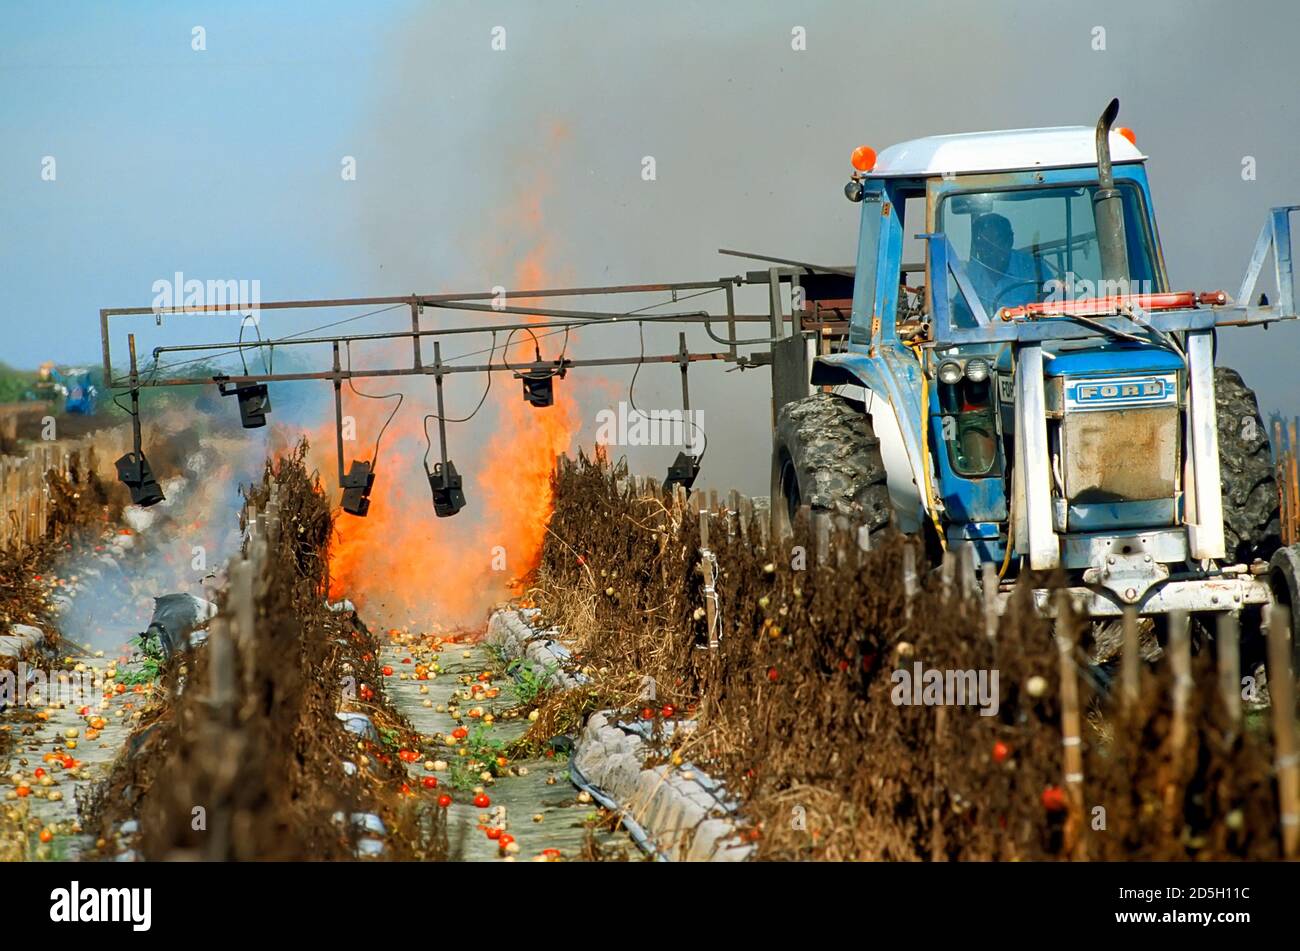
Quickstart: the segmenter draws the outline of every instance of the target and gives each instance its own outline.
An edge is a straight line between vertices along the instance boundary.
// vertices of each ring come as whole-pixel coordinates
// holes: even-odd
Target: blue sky
[[[0,212],[0,257],[5,275],[6,323],[1,360],[29,367],[43,360],[93,361],[98,353],[98,308],[149,304],[153,282],[178,270],[198,278],[258,278],[264,298],[359,293],[346,243],[338,240],[353,216],[353,197],[339,175],[341,156],[355,150],[357,121],[374,105],[377,63],[406,4],[322,3],[236,4],[7,4],[0,20]],[[206,51],[191,49],[193,27],[205,28]],[[56,180],[41,180],[44,156],[54,157]]]

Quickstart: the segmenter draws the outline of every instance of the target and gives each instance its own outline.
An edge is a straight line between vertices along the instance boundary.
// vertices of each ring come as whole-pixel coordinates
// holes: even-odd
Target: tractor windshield
[[[998,309],[1040,302],[1113,296],[1123,291],[1110,287],[1103,277],[1092,199],[1097,185],[1061,186],[955,194],[945,197],[937,210],[936,229],[947,236],[988,316],[993,316]],[[1133,293],[1158,292],[1151,238],[1137,188],[1121,181],[1118,185],[1123,201],[1130,287]],[[951,274],[947,290],[957,326],[972,327],[976,323]]]

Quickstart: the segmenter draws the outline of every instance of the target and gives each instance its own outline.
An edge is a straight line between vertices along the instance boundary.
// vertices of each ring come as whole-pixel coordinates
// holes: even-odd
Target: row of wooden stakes
[[[22,456],[0,455],[0,549],[22,549],[46,539],[53,507],[50,480],[51,473],[83,486],[93,472],[104,478],[112,478],[105,468],[111,466],[112,447],[103,445],[100,435],[73,440],[55,440],[32,444]]]

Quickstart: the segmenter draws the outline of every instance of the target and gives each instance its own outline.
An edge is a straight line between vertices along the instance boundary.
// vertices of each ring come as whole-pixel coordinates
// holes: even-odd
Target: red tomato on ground
[[[1060,812],[1066,810],[1066,800],[1064,792],[1057,786],[1049,786],[1044,789],[1041,798],[1042,804],[1046,811],[1051,812]]]

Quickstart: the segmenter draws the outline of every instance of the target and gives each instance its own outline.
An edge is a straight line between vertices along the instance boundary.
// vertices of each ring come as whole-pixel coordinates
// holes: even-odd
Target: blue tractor
[[[98,391],[92,380],[91,372],[83,368],[65,370],[60,376],[60,381],[66,389],[64,412],[75,415],[94,416],[97,411]]]
[[[30,392],[30,398],[56,400],[61,398],[63,402],[63,412],[74,415],[94,416],[98,408],[98,391],[90,371],[84,368],[70,368],[61,370],[48,360],[40,367],[37,381]]]
[[[1280,543],[1279,501],[1267,434],[1253,394],[1236,371],[1215,364],[1216,329],[1295,318],[1289,216],[1294,207],[1273,208],[1236,294],[1176,290],[1169,285],[1142,153],[1128,130],[1112,128],[1119,102],[1112,101],[1095,127],[1046,128],[931,137],[895,145],[878,155],[859,148],[846,196],[863,207],[847,334],[840,346],[828,346],[825,334],[804,332],[777,344],[773,362],[777,409],[773,459],[773,504],[793,516],[803,505],[839,521],[924,535],[932,550],[966,547],[997,571],[1003,601],[1016,578],[1029,578],[1043,610],[1052,610],[1048,579],[1063,577],[1076,607],[1102,623],[1129,611],[1156,622],[1173,610],[1200,617],[1227,611],[1259,613],[1262,605],[1294,600],[1300,556]],[[1256,294],[1256,284],[1271,249],[1276,269],[1276,303]],[[791,381],[782,364],[807,368]]]

